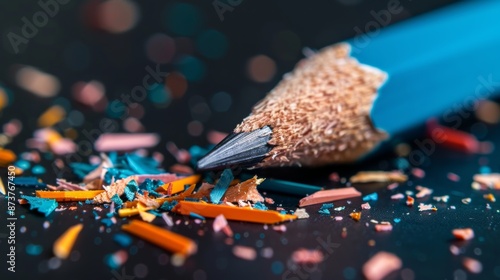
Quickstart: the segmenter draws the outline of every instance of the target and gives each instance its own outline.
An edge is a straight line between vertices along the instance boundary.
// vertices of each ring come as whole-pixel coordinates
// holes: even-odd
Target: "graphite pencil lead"
[[[197,168],[199,170],[208,170],[225,168],[237,165],[240,166],[251,166],[256,164],[266,157],[268,153],[272,148],[268,143],[272,136],[272,129],[268,126],[263,127],[249,132],[233,133],[228,136],[215,147],[205,156],[199,160]]]

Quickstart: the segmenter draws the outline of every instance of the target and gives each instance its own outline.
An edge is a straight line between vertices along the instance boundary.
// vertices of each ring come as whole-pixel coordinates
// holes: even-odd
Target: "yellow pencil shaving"
[[[185,255],[191,255],[197,252],[197,246],[195,242],[188,238],[159,227],[152,225],[148,223],[136,220],[132,220],[129,224],[121,226],[123,230],[137,236],[173,253]]]
[[[126,217],[140,214],[140,212],[144,212],[149,210],[156,209],[152,207],[147,207],[145,206],[141,203],[137,201],[133,201],[135,202],[135,208],[129,207],[131,208],[123,208],[118,210],[118,213],[120,217]]]
[[[64,138],[56,131],[51,129],[50,131],[49,129],[46,138],[46,143],[50,146],[56,143],[62,139]]]
[[[62,259],[66,259],[70,254],[73,246],[79,234],[83,227],[83,224],[78,224],[71,227],[64,232],[55,242],[53,246],[53,252],[55,256]]]
[[[247,207],[238,207],[212,204],[195,202],[185,201],[180,201],[173,209],[173,211],[183,215],[188,215],[191,213],[195,213],[207,218],[214,218],[221,214],[223,214],[227,220],[232,220],[249,222],[267,224],[272,224],[297,219],[297,215],[282,214],[278,211],[266,210],[268,211],[254,209]]]
[[[77,191],[40,191],[36,190],[36,196],[41,198],[45,198],[54,199],[57,201],[80,201],[91,200],[97,195],[105,191],[103,190],[99,190]]]
[[[39,118],[38,121],[38,125],[41,127],[47,127],[52,126],[64,119],[66,115],[66,111],[61,106],[55,105],[46,110]]]
[[[5,196],[6,195],[6,191],[5,187],[3,183],[3,181],[0,176],[0,193]]]
[[[139,213],[143,221],[145,221],[149,223],[153,221],[156,217],[156,215],[143,211],[139,211]]]
[[[156,201],[161,205],[166,202],[170,202],[176,200],[178,201],[183,199],[191,195],[194,191],[196,185],[194,184],[192,184],[188,189],[181,194],[178,195],[173,197],[163,198],[157,198]]]
[[[201,177],[201,175],[193,175],[165,184],[161,186],[156,189],[157,192],[167,192],[170,184],[171,186],[172,184],[172,189],[171,194],[175,194],[184,191],[185,185],[189,185],[198,183]]]

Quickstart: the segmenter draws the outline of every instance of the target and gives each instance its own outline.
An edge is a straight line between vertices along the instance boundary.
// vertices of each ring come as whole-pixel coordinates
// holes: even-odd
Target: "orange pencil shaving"
[[[13,162],[17,159],[17,157],[13,151],[6,149],[4,149],[0,148],[0,166],[5,167],[7,166]]]
[[[66,112],[63,107],[62,107],[58,105],[54,105],[45,111],[38,119],[38,125],[41,127],[49,127],[54,125],[62,120],[66,117]]]
[[[221,214],[225,216],[226,219],[231,220],[267,224],[271,224],[297,219],[297,215],[282,214],[277,211],[267,210],[269,211],[258,210],[246,207],[242,208],[224,205],[220,205],[186,201],[180,201],[172,210],[183,215],[190,215],[190,213],[195,213],[205,217],[214,218]]]
[[[171,194],[175,194],[184,191],[185,187],[185,185],[189,185],[198,183],[201,177],[201,175],[192,175],[169,183],[161,186],[156,189],[157,192],[167,192],[169,188],[169,185],[171,185]]]
[[[53,252],[55,256],[62,259],[66,259],[70,254],[73,246],[79,234],[83,227],[83,224],[78,224],[73,226],[68,229],[54,242],[53,247]]]
[[[54,199],[57,201],[80,201],[91,200],[97,195],[105,191],[104,190],[100,190],[78,191],[43,191],[37,190],[36,192],[36,196],[42,198]]]
[[[183,192],[183,193],[173,197],[163,198],[157,198],[156,200],[160,205],[160,206],[165,202],[170,202],[176,200],[181,200],[185,198],[190,196],[194,191],[196,185],[194,184],[192,184],[188,189]]]
[[[159,227],[152,225],[148,223],[136,220],[132,220],[130,223],[122,226],[122,230],[123,230],[137,236],[138,237],[148,241],[164,249],[174,253],[185,255],[190,255],[194,254],[197,250],[197,246],[195,242],[188,238]]]

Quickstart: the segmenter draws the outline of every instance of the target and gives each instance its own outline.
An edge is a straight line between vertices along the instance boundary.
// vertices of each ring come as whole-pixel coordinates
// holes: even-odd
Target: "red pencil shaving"
[[[463,240],[472,240],[470,239],[474,238],[474,231],[470,228],[464,228],[462,229],[454,229],[452,232],[452,233],[456,239]]]
[[[361,205],[362,210],[363,209],[366,210],[371,209],[371,207],[369,203],[367,202]]]
[[[480,143],[474,135],[461,131],[439,125],[436,119],[430,119],[427,123],[427,130],[428,134],[435,142],[444,146],[445,147],[456,150],[469,153],[475,153],[479,152],[480,148]]]
[[[334,189],[328,190],[324,190],[313,193],[313,194],[303,198],[298,202],[300,207],[317,204],[334,201],[361,196],[361,193],[351,186],[347,188]]]
[[[303,248],[296,250],[292,255],[292,261],[298,264],[316,264],[322,262],[324,258],[323,253],[319,250],[311,250]]]
[[[128,151],[137,149],[142,148],[146,148],[153,147],[157,145],[160,139],[158,135],[153,133],[128,134],[126,133],[104,133],[106,134],[101,134],[94,144],[96,150],[101,152],[116,151]]]
[[[392,272],[398,270],[402,267],[402,261],[396,255],[387,252],[381,251],[372,257],[369,261],[364,264],[362,269],[363,273],[367,280],[381,280],[383,279]]]
[[[407,199],[406,204],[409,206],[413,206],[414,204],[415,199],[413,197],[409,196],[407,196]]]

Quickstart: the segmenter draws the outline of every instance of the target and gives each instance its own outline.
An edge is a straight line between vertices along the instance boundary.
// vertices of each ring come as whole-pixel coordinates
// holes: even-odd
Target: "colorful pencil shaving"
[[[163,185],[156,189],[157,192],[169,192],[169,188],[171,188],[170,194],[175,194],[184,191],[185,187],[185,185],[189,185],[198,183],[201,178],[201,175],[193,175],[168,183]]]
[[[83,224],[78,224],[69,228],[54,242],[53,247],[53,252],[55,256],[62,259],[66,259],[70,254],[74,244],[79,234],[83,227]]]
[[[430,137],[432,137],[435,142],[449,148],[465,152],[472,153],[477,153],[480,149],[480,143],[474,135],[461,131],[443,126],[439,125],[436,119],[430,119],[427,123],[427,130]]]
[[[122,226],[122,230],[130,233],[164,249],[173,253],[187,256],[196,253],[197,249],[196,243],[192,240],[188,238],[159,227],[152,225],[148,223],[136,220],[132,220],[130,223]]]
[[[199,202],[179,201],[179,203],[174,207],[172,211],[183,215],[190,215],[190,213],[195,213],[204,217],[214,218],[223,213],[226,219],[231,220],[267,224],[272,224],[296,219],[297,215],[282,214],[278,211],[266,210],[268,211],[254,209],[245,207],[237,207],[222,205],[218,205]]]
[[[326,190],[320,191],[313,193],[313,194],[303,198],[298,202],[300,207],[317,204],[328,202],[361,196],[361,193],[352,187],[347,187],[349,188],[345,188]]]
[[[42,198],[54,199],[59,202],[63,201],[67,202],[72,201],[80,201],[91,200],[97,195],[105,191],[103,190],[99,190],[77,191],[44,191],[36,190],[36,196]]]
[[[382,182],[398,182],[402,183],[407,181],[408,177],[399,171],[386,172],[382,171],[363,171],[359,172],[350,178],[350,183],[359,183]]]

